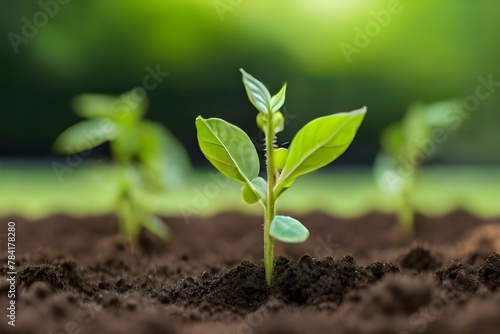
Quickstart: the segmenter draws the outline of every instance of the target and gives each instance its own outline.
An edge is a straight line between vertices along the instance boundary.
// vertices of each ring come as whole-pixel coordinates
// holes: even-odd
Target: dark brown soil
[[[101,333],[158,333],[243,334],[256,333],[275,334],[308,333],[500,333],[500,219],[485,221],[463,212],[455,212],[440,218],[417,216],[414,236],[404,235],[392,216],[375,213],[355,219],[338,219],[319,212],[297,217],[310,228],[311,238],[304,244],[276,244],[276,268],[272,286],[267,288],[262,264],[262,231],[260,218],[236,213],[226,213],[210,218],[193,218],[188,222],[175,217],[166,219],[175,236],[167,245],[145,232],[133,248],[118,234],[114,217],[75,218],[56,216],[33,222],[15,216],[1,219],[0,242],[0,311],[0,333],[50,333],[54,334]],[[8,221],[16,221],[16,327],[8,326],[7,307],[9,290],[6,235]]]

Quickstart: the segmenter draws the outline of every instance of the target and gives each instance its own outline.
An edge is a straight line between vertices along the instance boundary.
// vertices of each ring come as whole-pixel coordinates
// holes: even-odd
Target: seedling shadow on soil
[[[458,210],[439,219],[416,215],[414,237],[403,232],[393,216],[375,213],[354,219],[340,219],[318,212],[298,217],[309,224],[311,236],[303,245],[279,244],[274,277],[272,287],[267,287],[262,262],[260,218],[236,213],[225,213],[209,218],[193,219],[188,225],[179,217],[167,218],[175,238],[166,244],[144,231],[135,247],[118,234],[114,217],[94,217],[81,220],[64,216],[54,216],[34,223],[18,217],[8,217],[2,221],[16,221],[17,272],[16,327],[9,326],[4,318],[0,323],[1,333],[312,333],[496,333],[500,327],[500,220],[487,222]],[[5,277],[7,272],[5,247],[1,247],[0,307],[5,311],[8,287]]]

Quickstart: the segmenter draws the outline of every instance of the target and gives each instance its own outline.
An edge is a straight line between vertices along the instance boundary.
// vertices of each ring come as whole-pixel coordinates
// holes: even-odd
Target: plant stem
[[[264,263],[266,280],[268,285],[271,285],[274,267],[274,240],[270,235],[270,226],[276,214],[274,192],[275,178],[274,155],[274,143],[275,131],[270,116],[268,121],[268,125],[265,138],[266,144],[266,156],[267,178],[267,203],[265,207],[264,236]]]
[[[402,193],[399,214],[398,220],[402,227],[405,232],[409,234],[413,234],[413,224],[414,214],[413,209],[411,204],[410,195],[409,189],[404,188]]]

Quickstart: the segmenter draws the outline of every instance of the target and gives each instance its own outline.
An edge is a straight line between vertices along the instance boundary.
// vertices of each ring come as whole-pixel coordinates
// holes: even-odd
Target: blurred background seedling
[[[438,156],[441,150],[441,145],[448,139],[451,128],[446,115],[457,112],[460,107],[459,101],[451,100],[427,105],[419,103],[414,104],[410,107],[402,120],[389,125],[382,131],[380,139],[381,149],[376,158],[373,169],[375,178],[379,187],[397,201],[397,219],[402,228],[409,233],[413,232],[415,202],[414,197],[417,187],[421,167],[423,163]]]
[[[76,154],[90,150],[108,141],[112,158],[118,166],[119,177],[114,179],[119,181],[116,194],[115,211],[119,221],[121,232],[133,242],[143,227],[164,240],[168,240],[171,235],[167,226],[148,206],[141,198],[145,195],[160,195],[164,192],[180,186],[190,168],[188,156],[181,144],[167,129],[160,124],[143,118],[148,107],[145,91],[141,88],[136,88],[117,97],[98,94],[85,94],[74,98],[73,104],[76,114],[85,119],[71,126],[58,136],[53,146],[54,151],[63,154]]]

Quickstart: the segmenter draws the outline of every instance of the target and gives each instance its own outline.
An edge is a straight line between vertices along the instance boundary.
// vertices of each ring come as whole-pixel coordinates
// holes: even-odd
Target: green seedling
[[[414,222],[414,198],[421,165],[430,158],[436,156],[439,146],[447,137],[446,131],[449,126],[446,116],[447,112],[457,107],[456,101],[445,101],[429,105],[417,104],[412,105],[402,120],[391,124],[384,129],[381,135],[381,152],[377,155],[374,166],[374,172],[378,185],[387,193],[397,199],[397,219],[402,228],[408,233],[412,233]]]
[[[288,149],[276,146],[277,134],[284,130],[285,119],[279,109],[284,105],[286,92],[286,82],[276,95],[272,96],[263,84],[245,71],[240,69],[248,99],[258,111],[256,121],[259,128],[265,134],[266,164],[267,180],[259,176],[260,170],[259,157],[256,148],[247,134],[238,127],[218,118],[205,119],[200,116],[196,119],[197,135],[200,148],[207,159],[223,174],[242,183],[242,198],[248,204],[261,203],[265,211],[264,228],[264,261],[266,281],[271,285],[274,263],[274,240],[290,243],[302,243],[309,237],[309,231],[297,219],[276,214],[276,201],[294,182],[297,178],[327,165],[339,157],[350,145],[366,113],[366,108],[344,113],[339,113],[315,119],[304,126],[293,139]]]
[[[142,198],[148,195],[156,195],[167,190],[180,185],[185,173],[189,168],[188,156],[179,142],[168,130],[158,123],[143,119],[148,106],[147,98],[137,98],[146,96],[146,92],[141,88],[137,88],[118,97],[106,95],[90,94],[81,95],[74,99],[73,106],[77,115],[85,119],[73,125],[59,135],[54,144],[53,148],[56,152],[64,154],[74,154],[87,151],[109,141],[112,158],[117,163],[120,175],[118,191],[116,195],[116,213],[118,217],[122,233],[132,241],[136,240],[141,228],[145,228],[161,238],[166,240],[170,238],[170,232],[168,228],[145,202]]]

